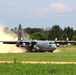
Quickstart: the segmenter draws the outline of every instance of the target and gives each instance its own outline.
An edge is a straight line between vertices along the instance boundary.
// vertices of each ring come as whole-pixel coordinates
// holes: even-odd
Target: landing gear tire
[[[52,52],[54,51],[49,51]]]
[[[29,49],[29,52],[35,52],[35,49]]]
[[[32,52],[35,52],[35,49],[32,49]]]
[[[44,51],[38,51],[41,52],[46,52]]]

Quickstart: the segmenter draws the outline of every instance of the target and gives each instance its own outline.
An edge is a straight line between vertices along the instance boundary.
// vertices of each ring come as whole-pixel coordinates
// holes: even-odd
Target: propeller
[[[63,44],[64,45],[68,44],[68,42],[69,38],[68,38],[65,40],[57,40],[57,38],[55,38],[55,42],[58,48],[59,46],[59,44]]]
[[[58,42],[57,44],[57,38],[55,38],[55,42],[57,47],[59,47],[60,46]]]

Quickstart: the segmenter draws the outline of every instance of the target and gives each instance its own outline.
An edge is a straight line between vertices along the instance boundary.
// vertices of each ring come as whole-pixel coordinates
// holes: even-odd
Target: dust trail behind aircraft
[[[21,53],[26,51],[25,48],[19,48],[14,45],[11,45],[0,43],[0,53]],[[8,41],[17,40],[16,34],[12,33],[6,33],[5,34],[4,29],[0,24],[0,40],[6,40],[6,42],[8,38],[10,40]]]

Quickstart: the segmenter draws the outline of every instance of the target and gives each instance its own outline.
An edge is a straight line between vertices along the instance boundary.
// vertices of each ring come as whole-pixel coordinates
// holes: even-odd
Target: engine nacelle
[[[17,47],[21,47],[22,43],[18,42],[17,43],[16,47],[17,45]]]
[[[34,52],[39,52],[39,50],[40,48],[34,45],[34,47],[29,51]]]
[[[59,47],[60,46],[57,42],[56,46]]]
[[[16,47],[20,47],[20,43],[18,42],[17,41]]]
[[[39,50],[40,48],[35,45],[34,44],[34,48],[35,50]]]
[[[20,47],[26,47],[26,44],[24,43],[20,45],[22,46]]]
[[[20,47],[22,45],[18,44],[17,43],[16,47]]]
[[[17,43],[16,47],[20,47],[19,43],[18,45]]]
[[[17,43],[17,45],[15,46],[20,47],[25,47],[27,45],[24,43]]]

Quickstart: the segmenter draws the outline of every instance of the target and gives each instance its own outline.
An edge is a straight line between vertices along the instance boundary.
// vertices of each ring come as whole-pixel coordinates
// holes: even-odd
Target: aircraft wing
[[[0,41],[1,42],[3,42],[3,44],[16,44],[18,42],[16,41]]]
[[[23,43],[35,45],[37,42],[33,41],[25,40],[21,40],[23,41],[0,41],[1,42],[3,42],[3,44],[12,44]]]
[[[34,41],[26,40],[22,40],[22,43],[30,44],[34,45],[38,42]]]
[[[68,40],[59,40],[55,41],[55,43],[64,44],[72,43],[76,43],[76,41],[72,40],[66,41]]]

